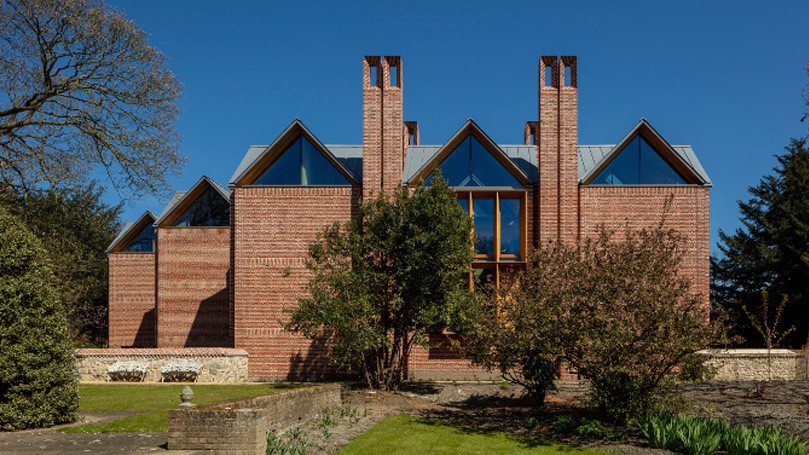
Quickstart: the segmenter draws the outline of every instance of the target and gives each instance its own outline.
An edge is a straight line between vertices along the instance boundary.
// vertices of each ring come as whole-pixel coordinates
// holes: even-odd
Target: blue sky
[[[644,116],[672,144],[691,144],[715,184],[711,196],[712,250],[716,250],[717,229],[732,230],[739,225],[736,200],[748,198],[747,190],[775,165],[773,154],[780,153],[791,138],[807,135],[809,124],[798,121],[805,109],[802,91],[809,81],[805,69],[809,55],[809,2],[683,1],[583,2],[498,1],[494,2],[202,1],[115,0],[109,2],[150,34],[150,43],[162,51],[184,87],[178,128],[184,138],[180,150],[191,158],[181,177],[173,180],[176,190],[188,189],[203,173],[225,184],[250,144],[268,144],[297,116],[325,143],[361,143],[361,56],[366,55],[402,55],[405,119],[419,121],[422,144],[443,144],[467,118],[473,118],[499,144],[521,144],[524,121],[537,119],[537,63],[540,55],[578,55],[580,144],[615,144]],[[125,205],[123,220],[136,219],[146,208],[159,212],[166,201],[145,197]],[[109,202],[118,202],[116,194],[109,194]]]

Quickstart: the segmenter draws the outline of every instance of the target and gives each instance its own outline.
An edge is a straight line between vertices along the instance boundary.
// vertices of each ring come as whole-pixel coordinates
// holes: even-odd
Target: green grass
[[[343,455],[383,453],[387,455],[408,454],[541,454],[570,454],[593,455],[606,453],[593,450],[576,448],[560,444],[539,441],[498,432],[483,432],[447,426],[436,422],[408,416],[390,416],[346,446],[338,454]]]
[[[82,384],[79,389],[80,399],[79,412],[92,412],[97,411],[118,412],[125,411],[139,413],[134,415],[104,423],[90,424],[62,429],[61,432],[162,432],[167,431],[168,419],[168,411],[177,407],[180,403],[180,393],[185,384]],[[236,399],[269,394],[290,388],[262,384],[238,385],[192,384],[194,395],[193,403],[200,405]]]

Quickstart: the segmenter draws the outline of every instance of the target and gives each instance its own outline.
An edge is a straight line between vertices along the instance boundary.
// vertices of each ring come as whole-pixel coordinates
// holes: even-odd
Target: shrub
[[[53,276],[46,258],[46,254],[39,242],[20,221],[0,207],[0,429],[9,430],[47,426],[75,420],[78,403],[78,388],[73,350],[69,337],[67,322],[53,286]]]
[[[564,361],[590,381],[594,403],[612,420],[621,423],[631,416],[642,414],[665,395],[665,380],[686,365],[692,370],[694,354],[716,340],[716,332],[708,321],[708,308],[704,297],[690,291],[690,280],[677,274],[682,257],[681,238],[673,231],[660,227],[653,229],[629,230],[621,237],[602,229],[599,235],[578,245],[555,244],[542,246],[532,255],[529,268],[506,279],[483,318],[472,331],[464,334],[472,361],[491,370],[498,369],[509,380],[521,385],[541,404],[546,392],[552,390],[560,364]]]

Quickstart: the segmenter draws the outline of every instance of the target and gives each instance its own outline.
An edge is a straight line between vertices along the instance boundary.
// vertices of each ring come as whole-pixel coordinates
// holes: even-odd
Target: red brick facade
[[[525,253],[541,243],[559,240],[572,243],[595,234],[599,225],[618,230],[657,226],[663,220],[685,237],[685,255],[681,273],[691,278],[697,291],[704,294],[707,308],[709,261],[709,181],[689,146],[670,147],[644,120],[617,146],[582,146],[578,144],[577,57],[540,57],[538,121],[528,121],[523,145],[493,145],[474,122],[469,122],[443,146],[420,146],[416,122],[404,122],[402,61],[400,57],[364,56],[362,69],[363,125],[361,146],[325,146],[297,120],[270,146],[251,146],[230,182],[230,227],[206,228],[158,227],[156,255],[110,253],[110,346],[156,343],[157,347],[224,346],[245,349],[249,355],[248,370],[251,379],[315,379],[339,374],[328,364],[323,346],[283,329],[298,298],[304,295],[310,276],[305,267],[308,246],[327,225],[352,219],[360,201],[384,190],[388,194],[427,175],[472,130],[487,150],[524,186],[504,189],[461,187],[463,193],[522,195],[521,222],[524,246],[517,258],[494,255],[496,276],[509,267],[525,267]],[[642,135],[685,181],[679,185],[595,185],[590,183],[635,135]],[[253,185],[301,134],[348,180],[342,185]],[[487,373],[474,369],[449,347],[447,335],[434,334],[429,349],[416,348],[408,362],[411,375],[424,378],[488,378]],[[151,327],[144,316],[151,310],[156,318]],[[135,336],[141,328],[153,338]]]
[[[157,306],[157,347],[163,348],[176,347],[231,347],[228,276],[230,267],[230,229],[226,227],[160,227],[157,233]]]
[[[251,377],[281,379],[317,378],[330,371],[320,346],[300,336],[285,331],[283,325],[288,319],[288,310],[295,305],[298,296],[303,295],[309,276],[305,263],[309,245],[324,228],[336,222],[350,220],[359,200],[358,190],[350,187],[237,187],[232,190],[231,199],[233,219],[234,320],[235,346],[251,353],[248,368]]]
[[[155,253],[145,253],[113,252],[108,255],[109,271],[109,303],[108,338],[110,347],[153,347],[155,343],[156,322],[155,305]]]

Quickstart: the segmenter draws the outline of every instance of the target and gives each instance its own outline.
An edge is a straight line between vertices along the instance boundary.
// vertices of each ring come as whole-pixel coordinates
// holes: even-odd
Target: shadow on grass
[[[421,417],[416,420],[417,424],[438,428],[449,428],[463,435],[474,435],[490,437],[502,436],[509,440],[526,448],[532,449],[541,448],[552,448],[556,451],[561,452],[576,452],[585,448],[575,442],[563,441],[542,436],[523,434],[515,434],[511,432],[505,431],[501,428],[483,428],[464,425],[458,422],[439,421],[431,417]]]

